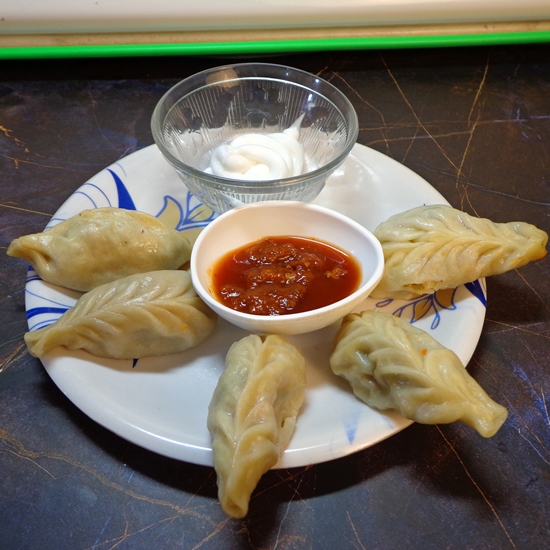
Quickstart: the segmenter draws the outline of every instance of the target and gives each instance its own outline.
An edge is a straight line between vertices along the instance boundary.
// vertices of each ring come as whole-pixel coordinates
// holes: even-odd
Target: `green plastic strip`
[[[550,31],[544,31],[450,35],[371,37],[361,37],[317,39],[205,43],[145,44],[97,45],[40,46],[28,47],[0,47],[0,59],[30,59],[145,56],[194,55],[218,55],[301,52],[329,50],[423,48],[469,46],[526,44],[550,42]]]

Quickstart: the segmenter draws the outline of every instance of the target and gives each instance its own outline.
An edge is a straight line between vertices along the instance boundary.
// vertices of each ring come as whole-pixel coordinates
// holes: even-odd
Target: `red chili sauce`
[[[329,244],[307,238],[288,236],[276,236],[263,239],[228,253],[217,262],[212,271],[212,282],[214,294],[218,300],[228,307],[241,312],[260,315],[279,315],[309,311],[331,304],[351,294],[358,288],[361,277],[361,270],[355,259],[349,254]]]

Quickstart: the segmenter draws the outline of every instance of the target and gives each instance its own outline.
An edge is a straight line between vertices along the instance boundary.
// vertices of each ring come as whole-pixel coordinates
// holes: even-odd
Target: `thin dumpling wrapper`
[[[212,437],[214,465],[217,474],[219,499],[224,511],[232,517],[243,517],[247,514],[251,495],[262,475],[275,465],[288,445],[295,426],[296,418],[304,400],[306,384],[305,359],[295,347],[280,336],[268,335],[264,340],[258,335],[250,335],[231,345],[226,357],[226,367],[217,384],[209,408],[207,425]]]
[[[496,223],[488,219],[475,217],[446,205],[433,205],[419,207],[394,215],[374,229],[374,234],[381,243],[384,252],[385,266],[383,277],[371,295],[375,298],[390,297],[407,299],[422,294],[430,294],[442,289],[455,288],[463,284],[518,268],[534,260],[541,259],[546,255],[547,233],[533,225],[525,222]]]
[[[80,291],[87,291],[98,286],[135,273],[143,273],[156,270],[178,269],[189,260],[192,246],[186,237],[174,229],[170,228],[154,216],[143,212],[111,207],[105,207],[84,211],[40,233],[23,236],[12,241],[7,250],[8,255],[25,259],[43,280],[63,287]]]
[[[209,336],[215,328],[217,316],[198,296],[193,287],[190,274],[186,271],[163,270],[142,274],[135,274],[98,287],[82,295],[73,307],[65,312],[57,321],[43,328],[25,333],[25,341],[31,354],[39,358],[59,345],[72,350],[81,349],[99,357],[123,359],[133,359],[146,356],[165,355],[184,351],[197,345]]]
[[[498,431],[508,416],[506,408],[492,400],[463,366],[457,355],[440,344],[428,333],[410,324],[407,320],[380,311],[366,311],[359,314],[349,314],[344,319],[335,340],[335,346],[330,358],[330,366],[334,373],[346,379],[350,384],[356,396],[370,406],[380,410],[395,409],[408,419],[425,424],[449,423],[461,421],[478,431],[483,437],[490,437]]]

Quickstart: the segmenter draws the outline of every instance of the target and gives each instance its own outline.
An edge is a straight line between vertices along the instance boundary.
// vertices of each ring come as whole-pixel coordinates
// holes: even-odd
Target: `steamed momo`
[[[357,397],[369,405],[380,410],[395,409],[408,419],[425,424],[450,423],[456,421],[461,421],[477,430],[483,437],[490,437],[495,434],[507,418],[508,412],[504,407],[493,401],[468,373],[455,353],[441,345],[427,333],[399,317],[376,311],[366,311],[360,314],[350,314],[345,317],[336,338],[334,350],[329,360],[332,371],[348,381]]]
[[[440,289],[455,288],[463,284],[518,268],[531,261],[543,258],[546,254],[547,234],[533,225],[523,222],[495,223],[488,219],[475,217],[445,205],[421,206],[395,215],[375,228],[374,234],[382,244],[385,260],[384,276],[371,295],[375,298],[409,298],[417,295],[433,293]]]
[[[6,254],[27,260],[44,281],[79,291],[87,291],[98,286],[132,274],[157,270],[178,269],[190,259],[191,243],[179,232],[166,226],[154,216],[142,212],[111,207],[86,210],[41,233],[23,236],[12,241]]]
[[[32,355],[39,357],[57,346],[64,346],[70,350],[81,349],[100,357],[123,359],[133,359],[147,356],[171,354],[184,351],[200,343],[214,331],[217,317],[195,293],[189,272],[184,271],[166,270],[134,275],[97,287],[84,295],[53,324],[25,334],[25,341]]]
[[[263,340],[260,336],[250,335],[234,343],[226,355],[226,367],[217,384],[209,407],[208,428],[212,436],[213,455],[218,484],[218,494],[223,510],[232,517],[243,517],[247,514],[251,495],[262,475],[276,464],[288,444],[294,429],[297,415],[304,399],[306,385],[305,370],[305,359],[295,347],[280,336],[270,335]]]

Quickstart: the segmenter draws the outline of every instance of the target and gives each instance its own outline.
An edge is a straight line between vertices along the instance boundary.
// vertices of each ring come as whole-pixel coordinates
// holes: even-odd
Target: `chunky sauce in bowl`
[[[327,243],[303,237],[283,236],[265,238],[246,245],[225,255],[212,267],[212,290],[217,300],[229,308],[245,313],[260,315],[279,315],[304,312],[323,307],[343,299],[357,290],[361,279],[361,271],[359,265],[351,255]]]

